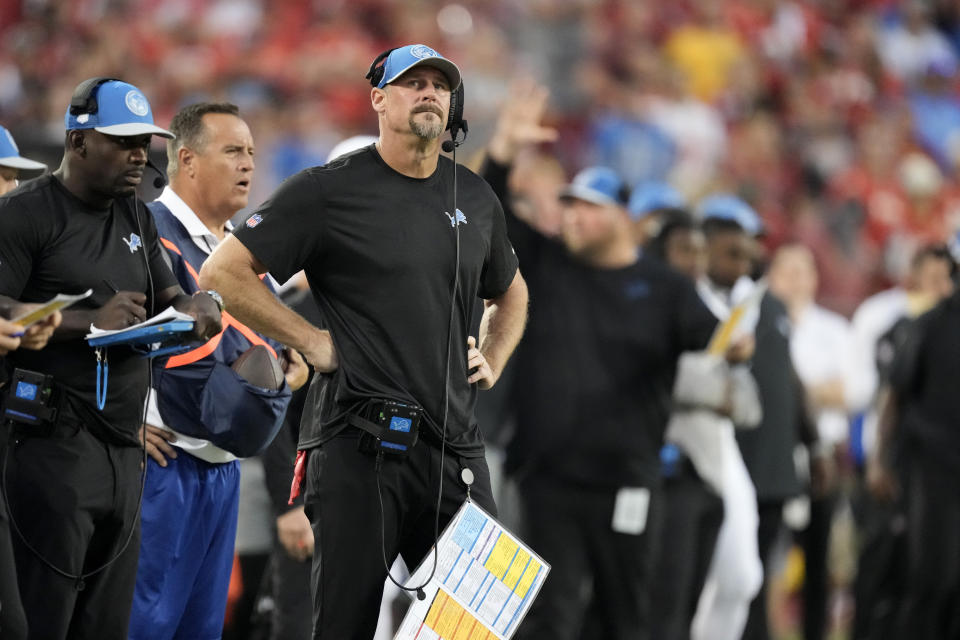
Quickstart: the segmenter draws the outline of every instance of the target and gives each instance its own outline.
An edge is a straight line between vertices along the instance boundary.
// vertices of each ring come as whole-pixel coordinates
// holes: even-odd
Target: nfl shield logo
[[[262,216],[259,214],[254,214],[249,218],[247,219],[246,224],[249,228],[253,228],[257,226],[262,220]]]

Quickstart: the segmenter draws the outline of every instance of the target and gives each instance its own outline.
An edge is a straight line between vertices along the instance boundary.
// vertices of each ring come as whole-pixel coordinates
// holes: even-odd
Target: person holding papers
[[[38,421],[6,423],[3,436],[10,444],[4,473],[19,587],[32,638],[126,638],[137,563],[142,455],[138,436],[149,377],[149,361],[124,346],[110,346],[104,408],[97,409],[97,355],[82,339],[91,327],[119,330],[171,305],[195,318],[194,337],[209,337],[220,331],[220,314],[210,295],[187,296],[163,258],[154,224],[136,193],[144,172],[151,135],[173,136],[154,124],[149,102],[135,86],[116,80],[95,77],[78,85],[65,114],[65,152],[60,166],[53,174],[30,181],[0,199],[0,303],[47,301],[61,293],[74,294],[93,289],[93,293],[62,313],[63,320],[44,351],[14,351],[5,358],[7,367],[33,379]]]
[[[21,640],[27,637],[26,621],[18,590],[11,537],[4,498],[0,491],[0,568],[0,619],[0,637],[12,640]],[[19,348],[34,349],[42,349],[62,319],[60,312],[56,311],[25,329],[21,323],[5,319],[4,314],[15,318],[30,310],[31,305],[17,305],[4,309],[0,309],[0,393],[2,393],[6,384],[3,356]],[[6,438],[0,436],[0,461],[6,456]]]
[[[157,392],[150,392],[146,429],[146,447],[150,457],[142,513],[141,549],[129,636],[132,640],[181,637],[217,639],[222,631],[236,535],[241,467],[236,456],[208,441],[175,432],[176,425],[169,425]],[[235,105],[223,103],[198,103],[182,108],[173,118],[170,129],[177,137],[167,142],[169,185],[149,208],[182,287],[188,291],[199,291],[199,284],[190,272],[198,272],[204,260],[231,229],[229,219],[247,204],[254,163],[254,143],[249,129]],[[269,344],[276,357],[284,357],[283,348],[243,327],[230,324],[210,342],[164,363],[164,369],[193,366],[197,361],[215,359],[230,364],[254,344]],[[306,382],[307,368],[299,354],[288,350],[286,381],[294,389]],[[235,402],[243,390],[211,388],[204,398],[225,406]],[[159,396],[184,392],[175,386],[161,385]],[[202,406],[195,406],[192,413],[201,416]]]

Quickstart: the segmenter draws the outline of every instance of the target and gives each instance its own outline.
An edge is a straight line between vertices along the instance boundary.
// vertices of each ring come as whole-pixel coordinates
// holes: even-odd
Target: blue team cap
[[[412,44],[395,49],[388,55],[383,65],[384,73],[377,87],[382,88],[394,81],[410,69],[419,66],[428,66],[438,69],[447,77],[451,91],[455,91],[461,84],[461,74],[457,66],[433,49],[423,44]]]
[[[65,126],[66,130],[92,129],[108,135],[121,136],[133,136],[147,134],[152,134],[171,139],[175,137],[172,133],[155,125],[151,108],[147,99],[138,88],[128,83],[116,80],[111,80],[99,85],[94,91],[97,108],[96,113],[80,113],[72,116],[69,105],[65,117]]]
[[[640,219],[654,211],[671,208],[682,208],[686,206],[686,200],[680,192],[668,184],[657,181],[644,181],[634,187],[627,206],[628,211],[633,219]]]
[[[0,166],[28,170],[45,170],[47,166],[43,163],[27,159],[20,156],[18,148],[12,136],[6,128],[0,126]]]
[[[626,206],[628,197],[628,191],[624,183],[615,171],[606,167],[596,166],[584,169],[577,174],[572,181],[560,194],[560,199],[577,199],[601,205]]]
[[[751,206],[741,199],[730,194],[714,194],[702,199],[697,208],[700,217],[704,220],[712,219],[729,220],[737,223],[749,234],[755,236],[760,234],[763,230],[763,225],[757,213]]]

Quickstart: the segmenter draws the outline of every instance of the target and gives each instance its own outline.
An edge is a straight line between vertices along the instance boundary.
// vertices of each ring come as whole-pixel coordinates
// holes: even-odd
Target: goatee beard
[[[421,139],[428,140],[439,138],[443,131],[443,124],[439,122],[424,123],[414,120],[414,113],[410,118],[409,122],[412,132]]]

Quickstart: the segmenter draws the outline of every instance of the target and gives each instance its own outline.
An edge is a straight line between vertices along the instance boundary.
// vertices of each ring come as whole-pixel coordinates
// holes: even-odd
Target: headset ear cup
[[[383,66],[379,66],[373,70],[370,78],[371,84],[374,88],[378,86],[384,74],[384,70]]]
[[[107,82],[119,80],[117,78],[107,77],[94,77],[82,82],[75,90],[70,103],[70,114],[76,116],[84,113],[95,114],[98,110],[98,105],[95,96],[96,91],[99,86]]]
[[[385,64],[380,66],[380,63],[386,59],[395,49],[391,48],[383,52],[377,56],[371,65],[365,78],[369,80],[372,87],[378,87],[385,73]]]

